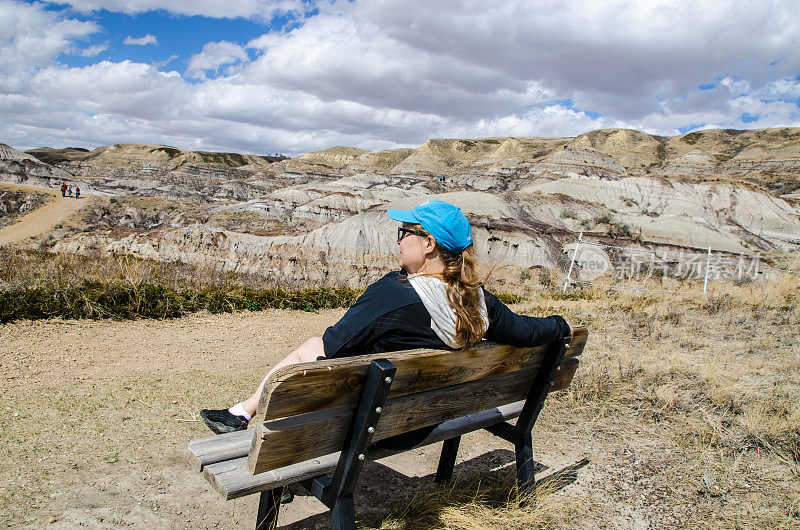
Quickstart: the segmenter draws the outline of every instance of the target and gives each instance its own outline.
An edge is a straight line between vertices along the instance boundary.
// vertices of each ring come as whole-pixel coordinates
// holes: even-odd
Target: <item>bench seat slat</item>
[[[249,452],[253,438],[254,430],[239,431],[207,437],[195,440],[189,443],[187,456],[193,468],[197,471],[201,471],[205,465],[221,461],[237,458],[244,456]]]
[[[453,386],[387,399],[372,439],[376,441],[412,430],[440,423],[451,418],[465,416],[479,411],[513,402],[526,394],[538,371],[536,367]],[[334,452],[342,447],[353,412],[353,408],[342,407],[258,424],[249,461],[251,471],[255,474]],[[579,363],[575,357],[564,361],[552,391],[569,385]]]
[[[340,407],[355,407],[371,359],[387,359],[397,367],[397,373],[391,388],[389,398],[465,383],[539,365],[547,345],[533,347],[517,347],[485,341],[463,352],[421,349],[321,361],[290,366],[274,374],[262,394],[257,415],[266,421],[298,414]],[[566,359],[581,355],[588,334],[585,327],[577,327],[565,355]],[[304,400],[298,400],[297,395],[304,395]]]
[[[249,470],[246,457],[205,465],[204,475],[222,497],[228,500],[290,484],[330,472],[335,469],[339,456],[338,452],[263,473],[252,475]],[[518,417],[524,405],[524,401],[520,401],[445,422],[432,431],[417,447],[425,446]],[[379,448],[370,451],[367,455],[368,460],[375,460],[403,451],[395,451]],[[249,448],[249,443],[238,442],[246,453]]]

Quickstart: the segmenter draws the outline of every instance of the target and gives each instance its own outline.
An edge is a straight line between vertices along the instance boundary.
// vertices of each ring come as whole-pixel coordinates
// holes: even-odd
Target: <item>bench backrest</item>
[[[257,423],[249,458],[250,472],[259,473],[332,453],[341,449],[359,399],[367,369],[373,360],[386,359],[394,364],[397,370],[372,440],[376,441],[409,431],[525,399],[548,346],[515,347],[485,341],[466,351],[451,351],[420,349],[344,358],[289,366],[274,373],[263,390],[256,417]],[[577,356],[582,352],[587,336],[587,328],[577,327],[551,392],[568,386],[578,366]]]

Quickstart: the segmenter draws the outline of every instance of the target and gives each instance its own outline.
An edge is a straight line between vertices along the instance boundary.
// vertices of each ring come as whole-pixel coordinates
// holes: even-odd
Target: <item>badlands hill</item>
[[[567,265],[564,250],[582,231],[589,240],[627,247],[698,251],[710,246],[719,251],[748,254],[790,251],[800,246],[800,128],[783,128],[747,131],[707,130],[674,137],[660,137],[633,130],[595,130],[573,138],[430,139],[418,148],[369,151],[353,147],[336,147],[291,158],[189,151],[163,146],[121,144],[92,150],[41,148],[22,153],[0,144],[0,180],[54,187],[66,180],[105,198],[86,209],[73,226],[62,228],[39,243],[57,252],[90,253],[125,253],[167,261],[177,260],[219,269],[263,274],[284,285],[343,284],[361,286],[395,266],[394,224],[383,213],[389,207],[411,207],[431,197],[451,201],[466,211],[475,229],[477,248],[492,263],[511,265],[505,280],[516,285],[535,268],[563,268]]]

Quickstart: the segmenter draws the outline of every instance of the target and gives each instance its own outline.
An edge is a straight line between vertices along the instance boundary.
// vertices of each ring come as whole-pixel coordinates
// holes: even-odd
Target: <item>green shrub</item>
[[[174,318],[202,310],[217,313],[245,310],[260,310],[273,308],[314,311],[325,308],[349,307],[361,292],[347,288],[326,288],[289,291],[278,289],[255,289],[251,288],[212,286],[199,289],[189,288],[181,289],[155,284],[128,285],[120,283],[107,283],[95,281],[85,281],[83,285],[66,287],[50,286],[17,289],[0,291],[0,323],[21,319],[31,320],[55,317],[74,319],[101,319]]]

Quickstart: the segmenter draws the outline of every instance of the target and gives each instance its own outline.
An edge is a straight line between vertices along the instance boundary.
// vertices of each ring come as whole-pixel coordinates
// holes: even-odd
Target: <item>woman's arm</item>
[[[512,311],[495,296],[488,291],[484,291],[490,324],[485,338],[497,342],[517,346],[533,346],[550,343],[572,335],[572,327],[563,317],[556,315],[545,317],[533,317],[517,314]]]

